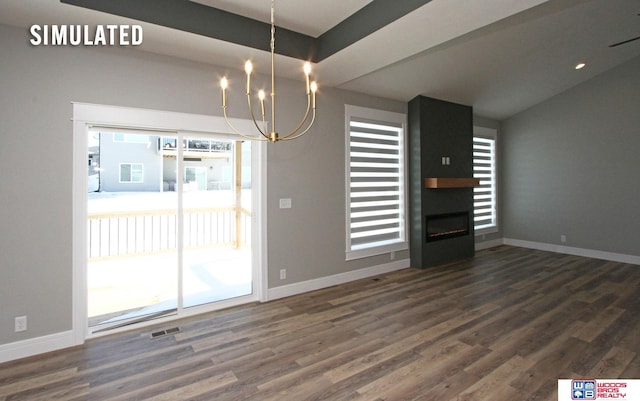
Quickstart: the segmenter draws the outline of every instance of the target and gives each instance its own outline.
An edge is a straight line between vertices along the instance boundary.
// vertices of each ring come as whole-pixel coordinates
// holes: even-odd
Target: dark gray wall
[[[636,58],[623,65],[559,95],[504,122],[501,133],[503,206],[504,238],[560,245],[636,256],[640,255],[640,110],[640,58]],[[566,235],[566,243],[560,244],[560,235]]]
[[[474,252],[473,211],[473,188],[453,188],[439,189],[425,188],[424,179],[429,177],[466,178],[473,176],[473,127],[472,107],[426,97],[418,96],[409,102],[409,140],[411,227],[411,266],[423,268],[472,257]],[[464,236],[426,243],[425,216],[430,215],[468,212],[470,220],[470,234]],[[442,157],[449,157],[451,162],[448,166],[442,164]]]

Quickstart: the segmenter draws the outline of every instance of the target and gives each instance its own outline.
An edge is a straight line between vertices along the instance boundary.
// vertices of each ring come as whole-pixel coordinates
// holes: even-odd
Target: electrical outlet
[[[282,209],[288,209],[292,208],[292,199],[290,198],[283,198],[279,200],[279,208]]]
[[[561,235],[560,238],[560,242],[562,243],[566,243],[566,235]]]
[[[395,256],[395,252],[391,252],[390,255],[390,260],[395,260],[396,254]]]
[[[280,279],[282,280],[286,279],[286,269],[281,269],[280,272]]]
[[[25,316],[21,316],[19,317],[15,317],[14,324],[14,328],[15,332],[22,332],[27,330],[27,317]]]

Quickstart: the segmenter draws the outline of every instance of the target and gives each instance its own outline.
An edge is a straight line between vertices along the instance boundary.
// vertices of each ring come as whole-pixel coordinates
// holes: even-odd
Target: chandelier
[[[275,102],[276,98],[275,85],[275,64],[274,60],[275,44],[274,0],[271,0],[271,37],[270,44],[271,66],[271,103],[270,107],[271,117],[271,131],[268,128],[265,111],[265,101],[266,95],[264,90],[259,90],[257,93],[260,104],[261,116],[261,124],[256,118],[253,109],[251,99],[252,95],[251,82],[251,75],[254,68],[250,60],[245,63],[246,83],[246,91],[249,113],[254,124],[259,134],[252,136],[241,132],[234,127],[229,120],[227,114],[227,97],[228,81],[226,77],[222,78],[220,84],[222,92],[222,107],[225,120],[231,129],[236,133],[241,136],[251,140],[259,140],[273,142],[292,140],[300,137],[307,133],[315,121],[316,111],[316,101],[315,97],[317,89],[317,85],[316,81],[310,82],[311,64],[306,62],[303,69],[306,83],[306,95],[307,99],[306,112],[297,127],[285,135],[280,135],[276,129],[276,111]],[[309,119],[308,125],[305,125]]]

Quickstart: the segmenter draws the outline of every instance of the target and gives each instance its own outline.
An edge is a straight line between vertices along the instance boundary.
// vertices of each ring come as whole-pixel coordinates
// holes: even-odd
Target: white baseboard
[[[354,271],[293,284],[269,289],[267,295],[267,300],[273,300],[316,290],[352,281],[395,271],[410,267],[410,259],[403,259],[380,265]],[[6,344],[0,344],[0,363],[6,362],[78,345],[82,343],[72,330]]]
[[[267,289],[267,301],[286,297],[317,290],[361,279],[404,269],[410,267],[410,259],[405,259],[354,271],[283,286]],[[0,344],[0,363],[6,362],[48,352],[79,345],[77,338],[72,330],[6,344]],[[640,265],[640,256],[623,254],[528,241],[506,238],[476,243],[476,250],[486,249],[502,245],[507,245],[599,259],[631,264]]]
[[[70,347],[76,345],[75,338],[73,331],[62,332],[26,340],[0,345],[0,363],[23,358],[39,354]]]
[[[640,265],[640,256],[631,255],[579,248],[558,245],[521,240],[504,238],[502,242],[506,245],[515,246],[552,252],[599,259],[632,264]]]
[[[388,263],[354,271],[311,280],[268,289],[267,300],[273,300],[304,293],[330,287],[336,285],[391,272],[411,267],[409,258]]]

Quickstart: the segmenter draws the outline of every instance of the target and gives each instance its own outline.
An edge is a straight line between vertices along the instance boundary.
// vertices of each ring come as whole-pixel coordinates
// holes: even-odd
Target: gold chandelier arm
[[[267,139],[264,139],[258,136],[250,136],[243,133],[234,127],[228,118],[226,111],[226,106],[223,106],[223,112],[224,118],[227,124],[234,132],[240,136],[249,140],[257,140],[264,141]]]
[[[305,113],[296,128],[285,135],[280,137],[276,130],[276,96],[275,85],[276,81],[275,66],[275,31],[276,29],[274,16],[275,12],[275,0],[271,0],[271,39],[270,44],[271,66],[271,131],[266,120],[265,105],[264,106],[265,94],[262,89],[257,93],[260,101],[262,129],[259,122],[256,118],[252,107],[251,94],[251,74],[254,69],[250,60],[245,63],[247,103],[251,119],[259,135],[251,136],[244,134],[234,127],[229,120],[226,113],[226,91],[228,87],[228,82],[225,76],[222,78],[220,84],[222,91],[222,100],[223,112],[225,120],[229,126],[234,132],[242,137],[252,140],[259,140],[273,142],[277,142],[281,140],[290,140],[298,138],[304,135],[309,131],[315,120],[316,116],[316,92],[318,87],[315,81],[310,82],[310,78],[311,66],[310,62],[304,63],[304,71],[306,83],[307,104]],[[312,115],[308,125],[305,129],[305,124],[309,119],[310,110]]]
[[[247,95],[248,106],[251,118],[256,128],[262,136],[263,137],[267,140],[269,140],[269,136],[260,128],[253,111],[251,103],[251,97],[249,92],[248,90]]]
[[[268,132],[267,122],[266,121],[264,113],[262,115],[262,122],[263,128],[262,132]]]
[[[311,107],[311,95],[309,92],[307,95],[307,104],[306,111],[302,119],[297,127],[288,134],[287,135],[282,137],[282,141],[293,136],[298,137],[298,133],[302,128],[304,124],[308,118]],[[310,127],[306,127],[308,128],[304,131],[306,132]],[[315,108],[314,111],[315,113]]]
[[[317,109],[313,108],[311,120],[309,124],[304,131],[292,137],[293,133],[290,134],[285,137],[280,138],[280,140],[286,141],[287,140],[293,140],[299,138],[307,133],[313,125],[316,115],[316,110]]]

